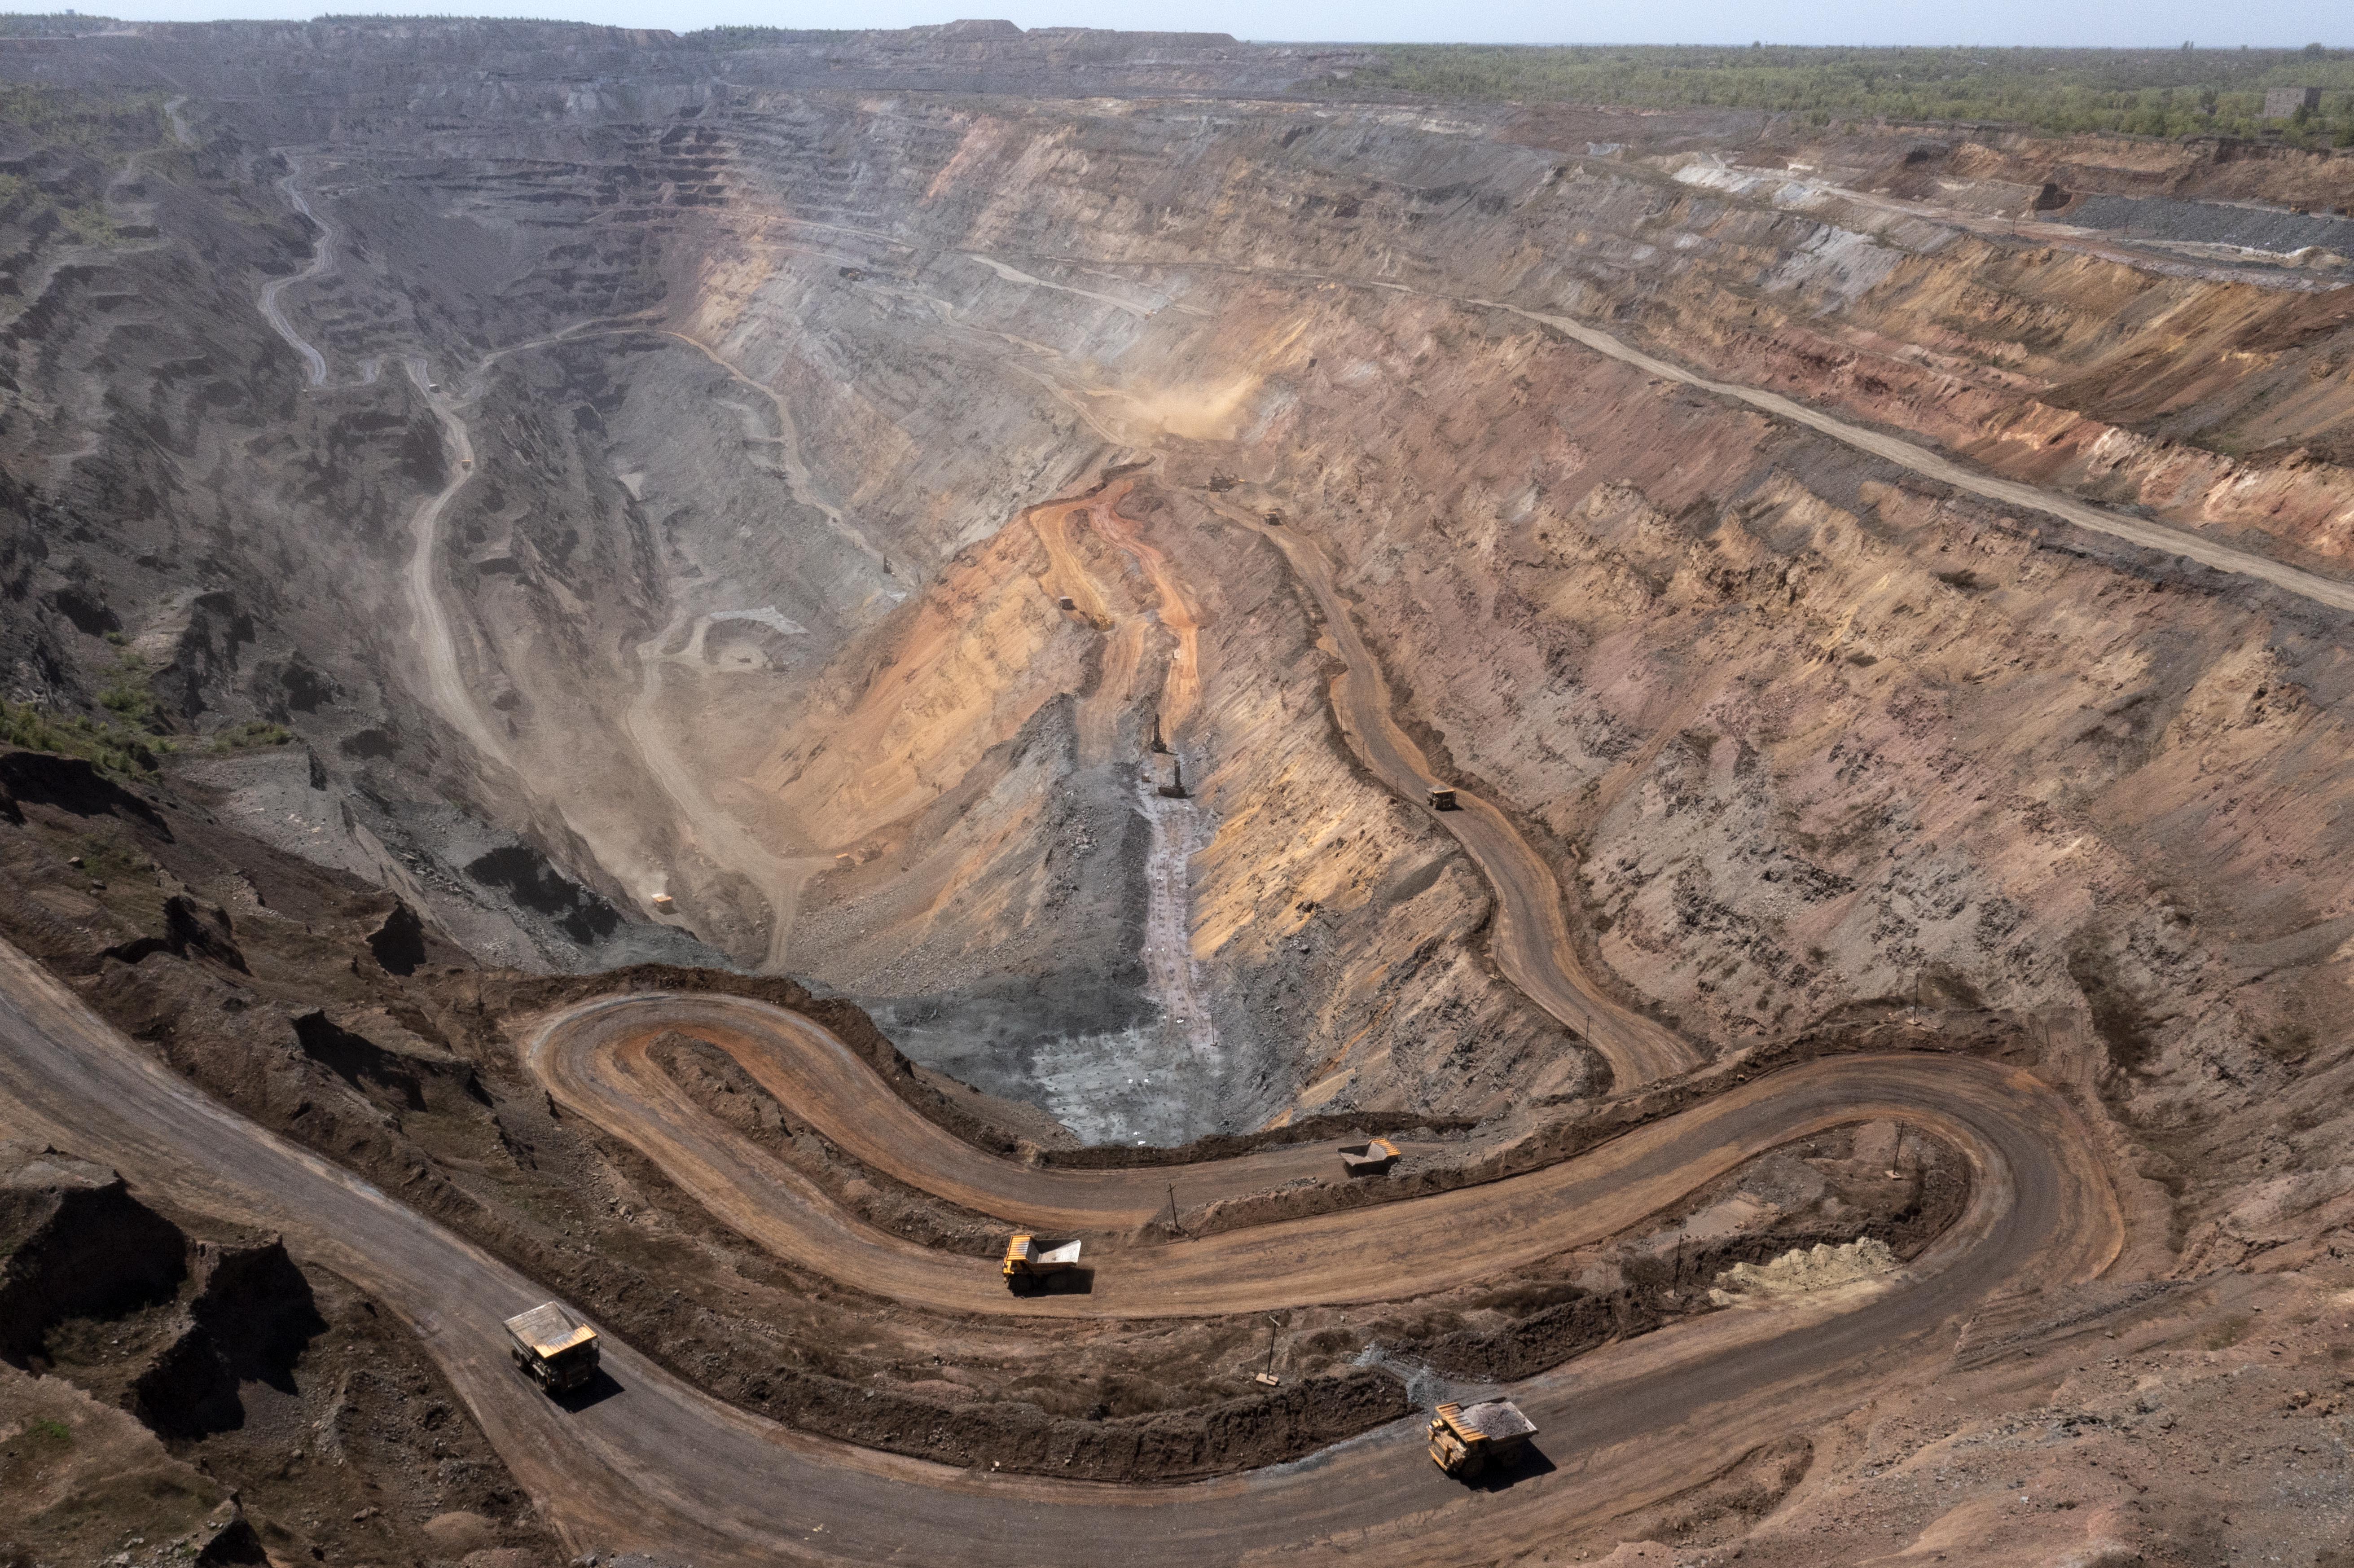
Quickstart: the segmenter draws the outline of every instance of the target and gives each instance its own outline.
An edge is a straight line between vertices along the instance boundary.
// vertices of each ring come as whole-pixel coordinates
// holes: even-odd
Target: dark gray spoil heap
[[[2268,207],[2156,197],[2095,195],[2084,196],[2052,218],[2070,225],[2118,233],[2126,237],[2175,242],[2227,245],[2284,254],[2316,246],[2354,258],[2354,219],[2317,214],[2303,215]]]

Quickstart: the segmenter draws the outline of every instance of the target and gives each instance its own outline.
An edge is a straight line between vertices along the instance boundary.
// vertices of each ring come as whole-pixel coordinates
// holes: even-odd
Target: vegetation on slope
[[[799,29],[760,26],[715,26],[680,35],[680,42],[721,50],[728,50],[796,44],[829,44],[844,42],[857,35],[853,29]]]
[[[68,12],[43,14],[0,14],[0,37],[72,37],[111,29],[121,25],[116,18]]]
[[[2354,50],[2338,49],[2079,49],[1978,48],[1795,48],[1758,44],[1746,48],[1637,46],[1603,47],[1384,46],[1387,69],[1358,73],[1357,89],[1436,98],[1521,101],[1579,101],[1649,107],[1730,107],[1802,114],[1819,125],[1836,118],[2010,122],[2058,132],[2120,132],[2161,136],[2283,134],[2292,141],[2354,145]],[[2260,119],[2267,88],[2321,87],[2321,109],[2285,122]]]
[[[163,140],[166,130],[162,111],[164,93],[57,88],[19,84],[0,84],[0,136],[11,141],[27,136],[46,143],[96,153],[154,145]]]
[[[151,773],[157,768],[156,750],[172,748],[150,735],[81,716],[50,714],[32,705],[18,705],[0,700],[0,744],[84,758],[108,773],[129,776]]]

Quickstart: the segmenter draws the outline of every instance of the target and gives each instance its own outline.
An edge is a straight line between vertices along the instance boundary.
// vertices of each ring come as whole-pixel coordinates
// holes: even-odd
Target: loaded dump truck
[[[560,1304],[551,1301],[504,1321],[510,1338],[512,1356],[521,1369],[551,1393],[579,1388],[592,1380],[599,1367],[598,1335]]]
[[[1400,1150],[1387,1139],[1374,1139],[1363,1143],[1341,1146],[1338,1151],[1347,1175],[1352,1176],[1385,1174],[1400,1157]]]
[[[1005,1254],[1002,1271],[1010,1289],[1019,1294],[1050,1277],[1076,1269],[1083,1244],[1076,1240],[1056,1243],[1044,1242],[1030,1233],[1013,1235]]]
[[[1437,1406],[1428,1429],[1430,1457],[1442,1471],[1453,1478],[1469,1481],[1494,1468],[1507,1467],[1519,1459],[1538,1428],[1509,1400],[1497,1399],[1467,1405],[1447,1404]]]

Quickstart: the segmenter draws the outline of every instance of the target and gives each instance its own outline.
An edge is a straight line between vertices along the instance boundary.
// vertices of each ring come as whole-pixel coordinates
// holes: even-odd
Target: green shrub
[[[157,705],[148,684],[149,674],[143,660],[135,652],[126,651],[120,655],[112,670],[113,680],[98,693],[99,705],[132,722],[145,725],[156,716]]]
[[[72,1430],[67,1423],[54,1418],[45,1418],[33,1421],[21,1430],[16,1440],[36,1451],[62,1449],[72,1446],[74,1440]]]
[[[83,758],[107,772],[128,776],[151,774],[157,768],[156,753],[176,749],[171,743],[87,717],[48,715],[36,706],[0,702],[0,743]]]
[[[46,142],[76,146],[90,152],[126,152],[160,144],[169,131],[161,110],[166,96],[163,93],[0,84],[0,122]]]
[[[244,723],[217,732],[212,738],[212,750],[217,753],[254,747],[274,747],[287,744],[293,739],[292,732],[277,724],[256,720]]]
[[[58,208],[60,218],[76,238],[84,243],[111,246],[123,242],[123,237],[111,217],[98,207],[73,207]]]
[[[0,35],[12,37],[71,36],[115,26],[116,19],[90,14],[63,13],[0,15]]]

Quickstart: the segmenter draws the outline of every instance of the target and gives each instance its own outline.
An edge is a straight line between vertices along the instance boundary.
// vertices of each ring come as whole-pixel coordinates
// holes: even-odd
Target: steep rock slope
[[[590,31],[574,45],[615,65],[610,90],[562,91],[528,29],[315,30],[321,58],[157,34],[42,65],[133,87],[168,45],[206,85],[154,132],[198,143],[149,161],[162,267],[231,203],[271,218],[286,341],[223,296],[275,403],[375,441],[344,507],[375,543],[334,556],[334,611],[358,641],[267,603],[249,631],[317,699],[306,709],[243,675],[185,721],[284,716],[312,743],[348,860],[408,877],[420,905],[491,952],[575,962],[696,934],[734,956],[855,990],[924,1051],[992,1086],[1161,1137],[1310,1105],[1476,1112],[1594,1082],[1575,1034],[1500,984],[1481,945],[1487,889],[1432,823],[1365,778],[1322,701],[1312,611],[1233,510],[1275,513],[1324,548],[1424,749],[1535,837],[1568,895],[1573,938],[1619,998],[1728,1048],[1861,998],[1946,993],[2101,1022],[2135,1074],[2224,1051],[2236,1074],[2272,1060],[2262,1043],[2338,1016],[2332,941],[2221,1010],[2196,1006],[2247,945],[2333,927],[2335,893],[2247,867],[2327,863],[2338,746],[2329,623],[2306,604],[2062,534],[1564,341],[1489,300],[1597,320],[1669,356],[2277,554],[2326,564],[2349,514],[2338,466],[2345,323],[2306,270],[2145,249],[2020,209],[2038,152],[2013,140],[1815,132],[1753,117],[1461,113],[1289,100],[891,95],[766,87],[756,50],[716,80],[684,46]],[[333,491],[290,493],[268,447],[193,417],[180,440],[262,496],[219,574],[259,596],[271,559],[315,550]],[[66,697],[104,676],[103,617],[169,630],[135,574],[94,564]],[[1143,774],[1162,712],[1193,805],[1158,807]],[[1014,82],[1032,46],[970,39],[977,89]],[[512,69],[417,90],[460,37]],[[1041,527],[1041,508],[1119,470],[1123,497]],[[2065,169],[2073,189],[2148,180],[2094,146]],[[285,797],[238,777],[224,796],[259,824]],[[851,53],[880,71],[934,57],[870,39]],[[108,434],[58,483],[120,461]],[[307,260],[281,200],[316,213]],[[327,366],[308,394],[298,344]]]

